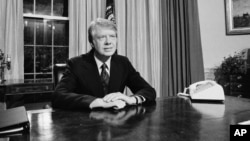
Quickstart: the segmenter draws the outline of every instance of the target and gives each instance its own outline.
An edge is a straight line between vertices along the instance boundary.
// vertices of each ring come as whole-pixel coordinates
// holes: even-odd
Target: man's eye
[[[115,38],[116,38],[116,35],[110,35],[110,37]]]
[[[105,36],[101,36],[99,37],[97,38],[101,40],[105,39]]]

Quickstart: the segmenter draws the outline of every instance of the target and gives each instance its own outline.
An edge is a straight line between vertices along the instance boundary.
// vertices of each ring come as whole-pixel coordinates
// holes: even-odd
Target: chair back
[[[53,79],[54,85],[55,88],[57,84],[60,80],[63,75],[64,72],[66,68],[66,64],[55,64],[54,67],[54,73],[53,71],[54,79],[53,77],[54,81]]]

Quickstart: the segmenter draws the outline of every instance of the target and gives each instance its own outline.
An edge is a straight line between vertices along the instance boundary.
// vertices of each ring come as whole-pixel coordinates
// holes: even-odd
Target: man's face
[[[96,55],[99,59],[106,58],[110,57],[111,56],[115,53],[117,46],[117,41],[116,32],[113,30],[109,28],[99,27],[97,27],[94,34],[92,35],[93,37],[93,43],[95,50]]]

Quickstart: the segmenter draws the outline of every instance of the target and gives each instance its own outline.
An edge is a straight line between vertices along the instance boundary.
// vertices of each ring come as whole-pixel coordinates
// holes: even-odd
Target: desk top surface
[[[134,140],[139,141],[170,141],[183,140],[187,141],[200,140],[229,140],[229,133],[230,126],[246,120],[250,120],[250,100],[246,99],[227,96],[224,104],[214,103],[191,103],[189,99],[174,97],[157,99],[156,104],[128,107],[118,111],[110,110],[78,111],[44,110],[38,112],[29,110],[28,115],[31,127],[30,134],[16,137],[11,137],[13,140],[23,138],[23,140],[45,141],[53,141],[57,140],[64,141],[88,141],[103,140],[126,141],[130,141]]]

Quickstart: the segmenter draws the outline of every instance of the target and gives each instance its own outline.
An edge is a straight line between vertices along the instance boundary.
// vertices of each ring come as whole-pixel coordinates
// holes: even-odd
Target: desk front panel
[[[1,105],[5,105],[0,107],[0,109],[4,109],[2,108],[1,107],[5,107],[9,108],[23,105],[27,102],[26,101],[36,102],[40,102],[39,100],[41,97],[41,95],[50,95],[54,90],[54,83],[52,82],[41,82],[27,83],[23,81],[25,80],[16,80],[14,81],[7,81],[1,84],[0,85],[0,101]],[[33,98],[36,97],[38,98]]]
[[[3,93],[4,91],[5,95],[12,95],[29,94],[37,93],[48,92],[53,92],[54,87],[53,84],[54,83],[32,83],[28,84],[17,84],[2,86],[1,88]]]

